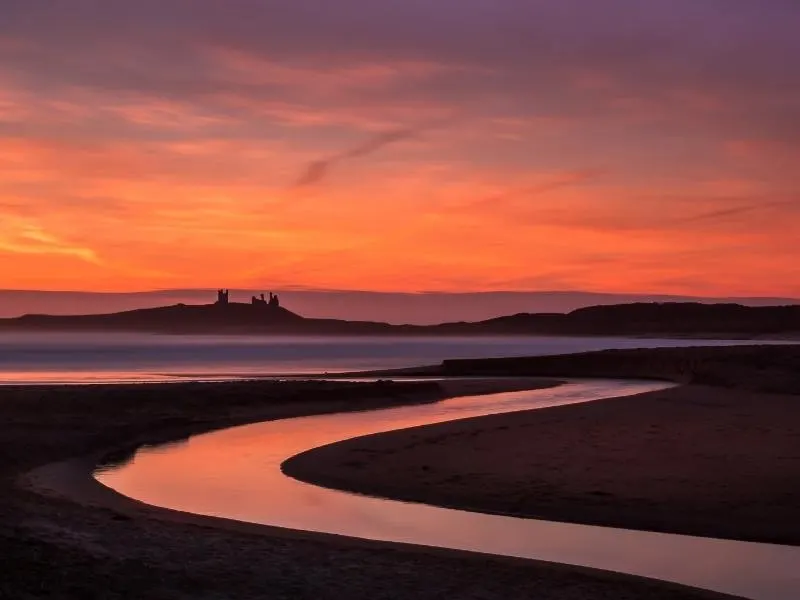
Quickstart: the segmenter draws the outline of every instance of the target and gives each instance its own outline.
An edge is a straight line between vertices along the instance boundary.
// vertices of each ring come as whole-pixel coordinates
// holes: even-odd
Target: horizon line
[[[395,290],[391,291],[381,290],[299,287],[274,287],[272,290],[284,293],[326,293],[423,296],[452,295],[526,294],[543,295],[579,294],[597,296],[648,296],[684,298],[714,299],[727,298],[733,299],[786,300],[800,300],[799,296],[736,294],[722,294],[714,295],[668,292],[622,292],[583,290],[552,290],[497,289],[491,290]],[[215,292],[219,287],[192,287],[190,288],[158,288],[122,291],[100,290],[77,290],[59,289],[55,290],[41,289],[0,288],[0,293],[81,294],[106,295],[137,295],[167,293]],[[236,292],[249,292],[260,291],[268,288],[246,287],[228,288]]]

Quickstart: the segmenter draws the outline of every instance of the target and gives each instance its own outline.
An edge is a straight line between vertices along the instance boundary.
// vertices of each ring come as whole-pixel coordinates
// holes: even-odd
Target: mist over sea
[[[557,354],[612,348],[745,344],[750,342],[704,340],[640,339],[605,337],[465,337],[453,338],[373,337],[342,338],[322,337],[209,336],[173,336],[129,333],[14,333],[0,335],[0,383],[74,383],[91,382],[158,381],[180,379],[222,379],[275,374],[330,373],[434,364],[448,358],[494,357]]]

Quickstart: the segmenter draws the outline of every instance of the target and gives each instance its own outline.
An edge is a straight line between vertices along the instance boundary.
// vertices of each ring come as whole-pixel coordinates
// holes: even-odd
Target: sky
[[[796,0],[602,0],[225,0],[0,0],[0,288],[115,291],[200,287],[351,289],[386,291],[582,290],[710,295],[800,295],[800,261],[796,259],[800,221],[800,6]]]

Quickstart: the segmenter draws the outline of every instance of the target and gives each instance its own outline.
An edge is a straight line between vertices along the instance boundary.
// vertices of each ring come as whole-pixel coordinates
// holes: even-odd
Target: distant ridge
[[[660,302],[734,303],[749,306],[774,306],[800,303],[799,299],[770,297],[712,297],[706,298],[657,294],[623,294],[571,291],[542,291],[538,292],[504,291],[452,293],[446,292],[404,293],[314,289],[302,290],[278,290],[281,299],[297,313],[314,318],[374,321],[396,324],[435,324],[447,321],[483,321],[497,316],[521,313],[565,313],[588,306]],[[28,291],[24,290],[0,290],[0,317],[15,317],[27,313],[59,315],[109,313],[179,304],[199,304],[207,302],[217,291],[209,289],[177,289],[145,292],[117,293]],[[246,301],[262,290],[231,289],[231,298]]]
[[[265,331],[298,322],[305,319],[283,307],[275,306],[254,306],[250,304],[232,303],[222,306],[217,304],[197,305],[180,304],[112,313],[89,315],[39,315],[29,314],[13,319],[0,320],[0,330],[4,326],[23,330],[114,331],[139,331],[173,333],[205,333],[209,332],[250,333],[254,328]]]
[[[800,305],[768,307],[749,307],[736,304],[664,303],[640,303],[587,307],[567,313],[521,313],[475,322],[453,322],[434,325],[396,325],[380,322],[306,318],[281,306],[231,303],[227,304],[186,305],[182,304],[104,314],[64,316],[31,314],[9,319],[0,319],[0,331],[126,331],[189,334],[334,335],[422,335],[426,336],[523,335],[586,335],[736,337],[750,338],[767,337],[800,337]]]

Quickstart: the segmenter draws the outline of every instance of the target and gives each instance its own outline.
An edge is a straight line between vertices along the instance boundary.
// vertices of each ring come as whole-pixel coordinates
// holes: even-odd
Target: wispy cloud
[[[604,171],[600,169],[581,169],[568,172],[556,174],[542,181],[529,185],[510,188],[499,193],[462,205],[462,209],[502,208],[503,204],[520,199],[530,200],[554,191],[579,185],[603,176]]]
[[[711,211],[674,220],[673,223],[680,224],[685,224],[724,219],[750,213],[790,206],[800,207],[800,198],[796,199],[770,202],[751,203],[718,210]]]
[[[36,224],[29,223],[13,227],[6,225],[0,228],[0,251],[15,254],[50,254],[71,256],[92,264],[101,264],[101,261],[93,249],[70,242],[48,232]]]
[[[355,158],[366,156],[398,142],[405,140],[433,127],[432,125],[396,129],[379,133],[359,144],[327,158],[315,160],[308,163],[294,183],[295,189],[319,184],[325,179],[331,169],[342,162]]]

